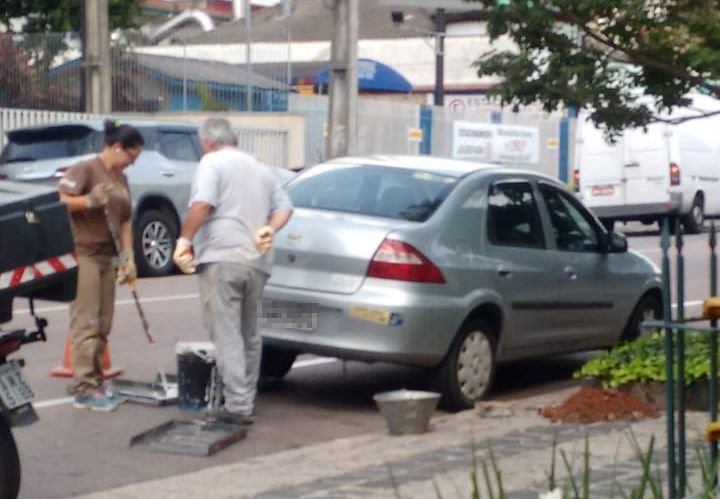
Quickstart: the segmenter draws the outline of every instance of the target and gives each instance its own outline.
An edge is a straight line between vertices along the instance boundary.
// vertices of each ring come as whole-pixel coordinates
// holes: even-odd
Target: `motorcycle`
[[[32,405],[33,393],[31,388],[22,373],[24,359],[8,359],[10,355],[16,352],[25,344],[46,340],[45,328],[47,324],[46,320],[35,315],[32,298],[30,304],[30,310],[35,320],[36,330],[31,332],[24,330],[0,331],[0,499],[15,499],[19,492],[21,476],[21,469],[18,449],[10,428],[29,425],[38,421],[38,417]]]

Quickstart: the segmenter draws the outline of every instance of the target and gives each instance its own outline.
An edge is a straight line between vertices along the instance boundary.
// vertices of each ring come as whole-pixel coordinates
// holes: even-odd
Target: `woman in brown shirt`
[[[123,170],[132,164],[141,152],[144,145],[143,137],[137,129],[129,125],[120,125],[111,121],[105,121],[105,147],[96,157],[78,163],[69,169],[59,183],[60,196],[70,210],[73,233],[78,259],[78,280],[76,297],[71,307],[71,336],[72,354],[71,358],[74,380],[71,391],[74,396],[74,408],[102,411],[113,411],[122,400],[103,384],[102,359],[113,319],[116,283],[134,286],[137,276],[132,247],[132,211],[127,179]],[[107,219],[119,232],[120,252],[118,256]]]

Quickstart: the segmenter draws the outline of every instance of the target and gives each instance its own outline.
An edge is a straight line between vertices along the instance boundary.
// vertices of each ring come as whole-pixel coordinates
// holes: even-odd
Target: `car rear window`
[[[15,131],[8,133],[9,140],[0,157],[0,163],[44,160],[78,156],[98,152],[101,147],[102,138],[100,133],[90,128],[83,126],[67,126]]]
[[[455,177],[420,170],[364,165],[338,167],[316,167],[295,179],[286,187],[295,207],[311,208],[344,212],[421,222],[427,220],[442,203],[459,180]]]

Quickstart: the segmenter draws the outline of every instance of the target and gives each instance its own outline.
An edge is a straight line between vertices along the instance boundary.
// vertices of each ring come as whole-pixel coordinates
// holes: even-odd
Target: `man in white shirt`
[[[292,205],[281,184],[267,166],[237,148],[237,140],[230,123],[223,118],[209,118],[199,129],[204,153],[193,179],[189,209],[174,255],[175,264],[186,274],[198,270],[204,323],[215,346],[217,366],[223,383],[224,406],[212,415],[223,421],[239,424],[252,424],[262,350],[262,343],[257,326],[257,312],[265,284],[271,273],[273,235],[287,223],[292,213]]]

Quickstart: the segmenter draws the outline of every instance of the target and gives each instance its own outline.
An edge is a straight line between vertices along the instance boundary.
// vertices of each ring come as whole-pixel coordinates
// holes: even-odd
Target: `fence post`
[[[711,421],[717,421],[718,406],[717,401],[717,371],[718,367],[717,350],[718,345],[717,340],[717,335],[713,332],[710,337],[710,368],[709,391],[709,409]],[[710,256],[710,296],[717,296],[717,267],[716,244],[716,230],[714,221],[712,221],[709,238]],[[718,448],[717,441],[712,441],[710,445],[710,452],[713,474],[716,474],[716,467],[718,452]],[[717,319],[711,319],[711,328],[717,328]]]
[[[686,430],[685,409],[686,402],[685,397],[685,330],[681,327],[677,332],[677,370],[678,374],[677,385],[678,411],[678,488],[680,497],[684,497],[686,489],[686,443],[685,434]],[[682,224],[678,222],[676,226],[676,242],[677,300],[677,322],[681,323],[685,320],[684,307],[684,283],[685,285],[683,246],[684,245]]]
[[[674,355],[672,329],[670,325],[671,319],[671,287],[670,262],[668,254],[670,244],[669,221],[667,217],[662,220],[661,233],[662,267],[663,308],[664,334],[665,358],[666,363],[665,370],[666,380],[665,380],[667,439],[668,483],[668,498],[676,499],[676,462],[674,412],[674,385],[673,366]]]

